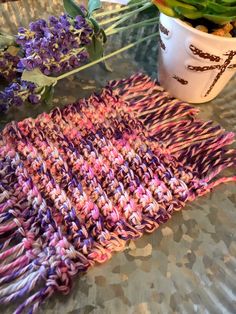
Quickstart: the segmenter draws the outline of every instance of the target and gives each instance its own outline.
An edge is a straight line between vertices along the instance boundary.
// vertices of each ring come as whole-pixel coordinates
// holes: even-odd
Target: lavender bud
[[[41,98],[40,95],[32,94],[33,95],[29,95],[28,100],[30,103],[34,104],[38,104],[39,103]]]

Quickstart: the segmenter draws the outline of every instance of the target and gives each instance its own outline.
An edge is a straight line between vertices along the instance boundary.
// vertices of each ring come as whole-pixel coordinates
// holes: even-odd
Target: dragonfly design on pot
[[[230,50],[225,53],[221,56],[216,55],[206,52],[203,51],[192,44],[190,44],[189,48],[191,52],[194,56],[196,56],[201,59],[207,59],[208,61],[216,63],[217,64],[198,66],[200,65],[195,65],[187,64],[187,68],[192,71],[201,72],[209,71],[214,70],[219,70],[213,81],[204,96],[205,97],[207,97],[213,89],[214,87],[221,77],[226,70],[231,70],[236,68],[236,63],[232,63],[233,60],[236,55],[236,50]]]

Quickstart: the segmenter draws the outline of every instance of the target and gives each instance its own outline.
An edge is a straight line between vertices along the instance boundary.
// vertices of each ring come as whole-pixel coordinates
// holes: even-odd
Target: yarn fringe
[[[236,166],[236,151],[228,146],[234,142],[234,134],[225,130],[211,121],[205,122],[196,118],[198,110],[186,103],[173,98],[148,76],[140,73],[123,80],[110,82],[101,92],[62,109],[57,108],[48,114],[41,114],[35,119],[30,118],[18,123],[12,122],[4,128],[0,140],[0,304],[6,304],[23,298],[23,302],[14,313],[35,313],[42,302],[56,291],[69,293],[74,275],[84,272],[96,262],[102,263],[111,258],[112,252],[123,250],[127,240],[141,237],[144,232],[151,232],[170,218],[174,212],[183,208],[187,202],[206,193],[219,184],[236,180],[236,176],[226,177],[218,177],[225,168]]]
[[[165,152],[174,156],[182,163],[186,166],[190,167],[192,171],[197,172],[198,177],[207,183],[211,182],[219,173],[225,169],[236,165],[236,149],[223,149],[234,142],[236,135],[232,132],[227,132],[219,125],[213,125],[213,121],[205,122],[194,118],[200,111],[187,103],[177,100],[169,95],[156,81],[152,81],[149,76],[139,73],[126,80],[112,81],[109,85],[121,99],[125,101],[136,112],[136,116],[145,126],[152,141],[156,141],[160,143]],[[227,178],[222,178],[212,183],[211,187],[214,187],[221,183],[236,181],[235,176]],[[189,119],[182,119],[185,117]]]

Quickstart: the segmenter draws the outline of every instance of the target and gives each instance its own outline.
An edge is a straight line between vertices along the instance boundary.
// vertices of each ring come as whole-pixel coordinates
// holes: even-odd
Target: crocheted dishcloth
[[[233,142],[233,133],[227,132],[210,122],[204,122],[195,118],[198,110],[183,102],[173,98],[146,75],[137,74],[127,79],[110,82],[100,93],[79,101],[62,109],[57,108],[48,113],[43,113],[35,119],[29,118],[19,122],[13,122],[7,125],[1,134],[0,145],[0,303],[5,304],[20,298],[22,303],[14,313],[34,313],[42,302],[56,291],[69,292],[75,275],[85,271],[96,262],[105,262],[111,257],[113,252],[123,250],[127,240],[141,237],[144,232],[152,232],[161,224],[167,221],[175,211],[181,210],[186,203],[208,192],[219,183],[229,181],[236,181],[236,177],[214,179],[224,168],[236,165],[236,151],[225,147]]]

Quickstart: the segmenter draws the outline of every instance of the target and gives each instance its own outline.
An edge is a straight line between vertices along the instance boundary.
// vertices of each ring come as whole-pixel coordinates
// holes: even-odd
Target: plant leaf
[[[17,55],[20,49],[20,48],[13,46],[9,46],[7,50],[6,51],[12,55],[15,56]]]
[[[88,11],[90,15],[92,12],[101,8],[101,1],[99,0],[89,0],[88,3]]]
[[[93,28],[96,35],[100,30],[100,27],[98,23],[94,18],[90,17],[89,19],[92,24],[93,24]]]
[[[51,105],[54,93],[54,86],[52,85],[50,86],[46,86],[45,90],[42,96],[42,100],[48,105]]]
[[[29,81],[34,83],[38,86],[40,87],[43,86],[49,86],[57,83],[57,78],[52,77],[44,75],[37,67],[35,70],[29,71],[24,70],[21,79],[24,80]]]
[[[0,33],[0,48],[5,48],[9,46],[11,46],[16,44],[15,42],[15,38],[13,36]]]
[[[223,25],[229,22],[236,20],[236,16],[231,17],[222,15],[205,14],[203,14],[203,17],[209,20],[210,21],[214,22],[216,24]]]
[[[132,0],[128,1],[127,5],[136,4],[137,2],[137,4],[141,2],[140,0]]]
[[[63,0],[64,10],[65,8],[66,13],[68,13],[71,17],[75,18],[76,16],[80,15],[84,17],[85,17],[84,12],[83,12],[78,4],[76,4],[74,0]]]
[[[182,7],[176,6],[175,8],[175,12],[176,12],[180,15],[190,19],[194,19],[201,18],[202,16],[202,15],[201,11],[193,10]]]
[[[101,38],[94,36],[93,36],[91,44],[86,47],[87,50],[89,54],[89,57],[90,61],[93,61],[98,59],[103,56],[103,50],[104,52],[103,45],[103,40]]]
[[[101,65],[105,70],[109,72],[113,72],[113,70],[111,66],[106,62],[106,60],[102,62]]]
[[[101,27],[100,32],[103,37],[103,43],[106,43],[107,41],[107,36],[104,30],[104,28],[103,30]]]

